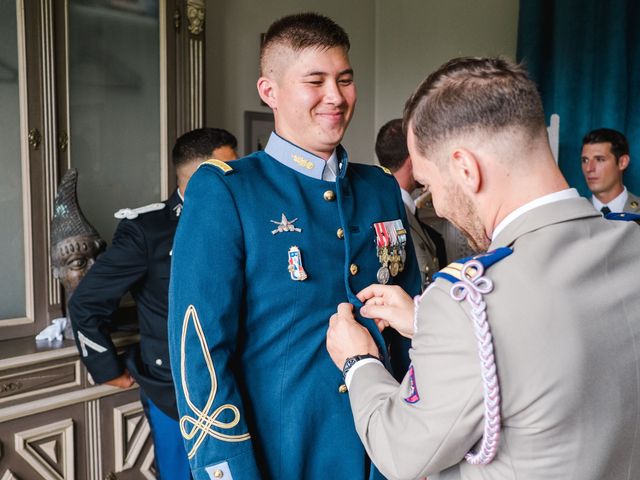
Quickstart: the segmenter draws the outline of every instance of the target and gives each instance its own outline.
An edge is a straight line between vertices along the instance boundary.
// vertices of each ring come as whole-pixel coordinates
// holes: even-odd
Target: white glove
[[[45,340],[50,342],[55,341],[62,341],[63,337],[63,332],[66,326],[68,321],[66,317],[61,317],[53,320],[51,325],[50,325],[45,328],[35,337],[36,341],[43,341]]]

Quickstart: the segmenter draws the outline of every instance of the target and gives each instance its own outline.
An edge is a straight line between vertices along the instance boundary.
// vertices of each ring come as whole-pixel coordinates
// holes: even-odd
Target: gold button
[[[338,389],[339,393],[346,393],[348,390],[346,385],[345,384],[341,384]]]
[[[337,233],[336,231],[337,238],[342,239],[344,238],[344,230],[342,228],[338,228]]]
[[[328,190],[324,192],[323,196],[324,200],[330,202],[330,201],[334,201],[335,197],[335,192],[331,190]]]
[[[213,474],[215,478],[223,478],[224,474],[221,470],[218,469],[214,471]]]
[[[350,271],[351,275],[355,275],[358,273],[359,269],[359,267],[355,264],[351,264],[350,267]]]

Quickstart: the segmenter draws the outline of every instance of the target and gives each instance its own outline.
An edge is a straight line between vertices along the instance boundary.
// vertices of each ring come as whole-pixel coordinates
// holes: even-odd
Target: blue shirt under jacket
[[[322,181],[324,161],[273,134],[265,150],[227,164],[214,160],[204,163],[191,178],[185,197],[184,208],[174,242],[170,291],[169,344],[182,431],[195,479],[253,480],[260,479],[301,480],[382,478],[370,465],[355,429],[343,376],[331,361],[324,344],[329,320],[341,301],[361,306],[355,294],[375,281],[379,267],[373,223],[400,219],[407,227],[404,205],[395,178],[379,167],[349,163],[345,150],[337,147],[339,171],[335,182]],[[406,367],[408,343],[391,331],[382,336],[373,321],[356,317],[372,333],[389,367],[393,365],[401,377]],[[390,281],[401,286],[411,295],[419,294],[420,278],[412,243],[408,239],[405,269]]]

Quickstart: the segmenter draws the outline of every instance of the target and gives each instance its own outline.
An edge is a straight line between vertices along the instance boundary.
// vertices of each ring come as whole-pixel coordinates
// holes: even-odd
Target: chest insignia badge
[[[300,249],[296,246],[291,246],[288,252],[288,270],[290,274],[292,280],[297,281],[305,281],[308,277],[302,265],[301,254]]]
[[[271,231],[271,235],[275,235],[279,233],[290,232],[302,232],[301,228],[296,227],[293,225],[298,219],[296,218],[290,221],[286,217],[284,212],[281,217],[281,222],[270,220],[272,224],[273,223],[277,225],[277,228]]]

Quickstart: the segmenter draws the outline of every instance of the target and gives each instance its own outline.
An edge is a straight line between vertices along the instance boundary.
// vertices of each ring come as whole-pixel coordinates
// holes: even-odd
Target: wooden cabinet
[[[31,338],[11,341],[0,342],[0,480],[75,480],[155,479],[154,454],[150,429],[141,405],[137,387],[125,390],[103,385],[94,385],[79,358],[75,344],[70,341],[61,342],[53,347],[38,347]],[[137,339],[130,336],[117,338],[115,344],[121,348]]]

